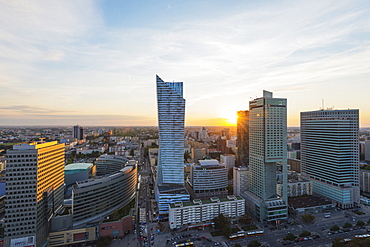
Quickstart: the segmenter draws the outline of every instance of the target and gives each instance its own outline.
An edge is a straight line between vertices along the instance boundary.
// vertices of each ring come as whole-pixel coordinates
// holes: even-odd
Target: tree
[[[254,221],[253,220],[250,215],[246,213],[246,214],[239,219],[239,222],[246,224],[250,224]]]
[[[333,225],[330,229],[332,231],[338,231],[340,229],[337,225]]]
[[[302,216],[303,221],[306,223],[311,223],[315,220],[315,216],[314,216],[310,214],[306,214]]]
[[[224,216],[225,215],[221,214],[220,215],[214,218],[213,221],[215,225],[215,229],[217,230],[221,230],[223,235],[228,236],[231,234],[231,223],[229,218]]]
[[[304,230],[299,236],[300,237],[306,237],[311,235],[312,234],[308,231]]]
[[[242,245],[238,243],[237,243],[233,246],[236,247],[242,247]]]
[[[249,242],[247,246],[248,247],[257,247],[261,246],[261,243],[257,240],[253,240]]]
[[[343,226],[343,228],[351,228],[352,226],[352,224],[348,222],[346,222]]]
[[[287,240],[294,241],[296,237],[293,233],[289,233],[285,236],[284,240]]]
[[[111,236],[102,236],[104,237],[100,237],[97,241],[97,247],[104,247],[109,246],[112,240]]]
[[[361,220],[357,221],[356,226],[362,227],[366,224],[362,221]]]
[[[332,247],[345,247],[346,245],[343,238],[335,238],[332,242]]]
[[[130,156],[132,156],[133,158],[134,154],[134,150],[132,148],[130,151]]]

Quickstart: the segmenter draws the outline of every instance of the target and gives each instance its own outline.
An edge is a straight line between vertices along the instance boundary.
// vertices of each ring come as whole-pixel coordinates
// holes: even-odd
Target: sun
[[[221,111],[221,118],[225,121],[227,125],[236,125],[237,121],[237,111],[232,108],[226,108]]]

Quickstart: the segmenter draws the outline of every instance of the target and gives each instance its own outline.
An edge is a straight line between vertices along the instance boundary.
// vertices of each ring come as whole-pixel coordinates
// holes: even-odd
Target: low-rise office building
[[[137,184],[137,165],[133,165],[131,166],[126,166],[118,172],[107,176],[78,182],[72,187],[72,205],[73,223],[74,227],[78,226],[82,226],[87,223],[98,220],[112,213],[116,209],[118,209],[124,206],[132,200],[136,196]]]
[[[227,217],[236,218],[234,217],[239,217],[245,214],[245,201],[243,198],[234,196],[228,196],[223,198],[214,197],[206,200],[196,199],[192,201],[186,202],[181,202],[170,204],[169,211],[169,223],[170,229],[180,228],[181,227],[188,224],[195,224],[208,221],[212,221],[216,217],[221,214]]]
[[[96,166],[92,163],[72,163],[74,164],[69,164],[64,167],[65,181],[66,186],[68,186],[78,181],[85,180],[94,177],[96,174]]]
[[[226,197],[228,194],[227,190],[228,182],[228,178],[227,176],[228,170],[226,166],[221,164],[216,160],[199,160],[199,164],[192,165],[190,171],[190,178],[186,182],[186,186],[191,196],[191,199],[208,199],[212,197]]]

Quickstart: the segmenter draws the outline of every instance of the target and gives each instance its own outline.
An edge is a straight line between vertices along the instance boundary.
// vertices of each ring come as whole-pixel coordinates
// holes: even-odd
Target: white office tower
[[[287,124],[287,100],[282,98],[273,98],[272,92],[263,91],[263,97],[250,101],[249,118],[249,159],[250,181],[247,202],[249,211],[260,220],[275,221],[287,218]],[[276,192],[276,172],[278,163],[281,165],[283,174],[283,198],[279,197]]]
[[[301,147],[302,173],[312,181],[313,193],[326,197],[337,203],[340,208],[351,208],[357,206],[360,200],[359,179],[359,154],[358,141],[359,119],[359,110],[348,109],[350,110],[323,110],[307,112],[301,112]]]
[[[158,76],[156,76],[158,112],[159,138],[160,143],[159,148],[157,180],[157,191],[156,195],[159,206],[160,213],[168,213],[168,203],[173,203],[177,201],[190,200],[190,195],[186,191],[184,185],[184,129],[185,107],[185,100],[183,97],[183,82],[165,82]]]

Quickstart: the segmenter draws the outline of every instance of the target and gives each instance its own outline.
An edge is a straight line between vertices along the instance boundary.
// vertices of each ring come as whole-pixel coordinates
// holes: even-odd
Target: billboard
[[[35,247],[35,236],[31,236],[27,237],[19,238],[15,239],[11,239],[10,246],[11,247]]]

